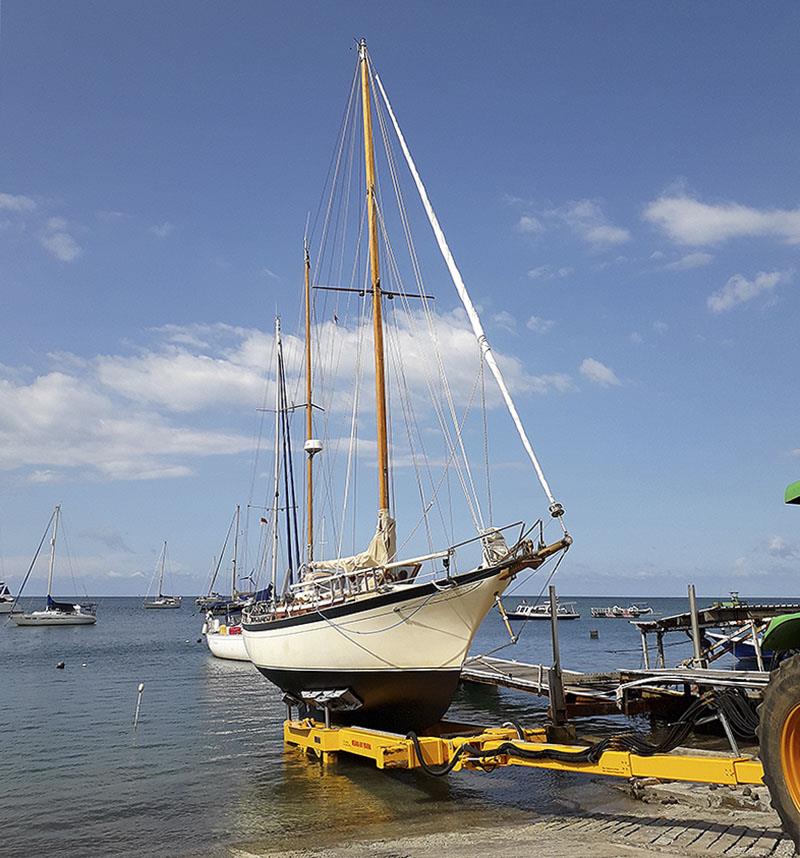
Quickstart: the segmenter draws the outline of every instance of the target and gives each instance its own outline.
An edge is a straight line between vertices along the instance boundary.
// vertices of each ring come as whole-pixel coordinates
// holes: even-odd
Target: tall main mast
[[[279,541],[278,518],[280,489],[279,485],[280,475],[280,451],[279,447],[280,433],[281,404],[280,393],[280,360],[281,338],[280,317],[275,318],[275,414],[274,457],[274,488],[272,512],[272,535],[271,578],[273,596],[277,597],[277,570]]]
[[[359,43],[359,58],[361,69],[361,85],[364,140],[370,265],[373,300],[373,325],[377,435],[379,512],[389,512],[389,479],[384,346],[383,337],[382,307],[378,242],[377,206],[375,182],[375,165],[372,126],[370,88],[370,73],[366,42],[363,38]]]
[[[311,323],[310,257],[307,240],[304,243],[305,312],[305,353],[306,375],[306,440],[305,449],[307,456],[306,480],[307,484],[307,539],[306,562],[311,563],[313,556],[313,457],[316,450],[311,443],[313,436],[312,374]]]

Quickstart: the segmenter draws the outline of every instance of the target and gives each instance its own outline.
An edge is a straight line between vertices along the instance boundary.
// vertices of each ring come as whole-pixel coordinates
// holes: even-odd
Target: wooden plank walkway
[[[535,694],[549,699],[549,667],[541,664],[531,664],[486,656],[475,656],[467,659],[462,669],[461,680],[465,682],[499,686]],[[615,693],[620,681],[620,674],[616,672],[586,673],[561,669],[568,715],[590,715],[619,714]],[[652,711],[657,706],[652,702],[636,700],[627,710],[629,715]]]
[[[639,816],[630,814],[594,812],[581,816],[554,817],[531,825],[531,834],[540,829],[545,843],[547,832],[557,831],[565,836],[578,838],[586,844],[603,842],[641,849],[642,854],[655,852],[678,855],[748,856],[748,858],[788,857],[794,854],[793,846],[778,827],[764,827],[763,823],[754,827],[738,824],[733,816],[726,814],[717,821],[695,818],[674,818],[670,816]]]

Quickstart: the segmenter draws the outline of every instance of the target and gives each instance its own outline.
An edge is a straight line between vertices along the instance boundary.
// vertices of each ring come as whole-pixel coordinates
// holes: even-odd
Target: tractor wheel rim
[[[782,727],[780,748],[781,752],[781,763],[785,784],[796,808],[800,811],[800,702],[787,714]]]

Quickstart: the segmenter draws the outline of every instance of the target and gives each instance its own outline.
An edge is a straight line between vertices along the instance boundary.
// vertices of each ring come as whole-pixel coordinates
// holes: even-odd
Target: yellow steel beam
[[[748,757],[732,757],[715,754],[697,754],[675,753],[640,756],[627,751],[608,750],[594,763],[565,761],[549,759],[526,759],[499,752],[504,743],[513,742],[516,747],[531,752],[553,750],[573,754],[582,750],[582,746],[547,743],[544,730],[525,730],[525,742],[519,739],[515,730],[507,728],[492,728],[476,735],[466,735],[449,738],[420,737],[419,742],[425,762],[430,765],[442,765],[450,762],[464,744],[485,751],[498,750],[498,756],[476,758],[462,753],[453,770],[480,770],[484,767],[511,765],[619,777],[655,777],[660,779],[723,784],[761,784],[764,770],[758,760]],[[295,745],[327,762],[336,754],[343,752],[373,760],[378,768],[418,769],[420,765],[412,740],[395,734],[355,727],[326,727],[307,718],[303,721],[285,721],[284,726],[284,739],[287,744]]]

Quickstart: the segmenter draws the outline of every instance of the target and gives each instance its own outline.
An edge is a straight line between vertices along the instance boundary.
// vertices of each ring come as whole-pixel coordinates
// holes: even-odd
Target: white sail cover
[[[360,570],[380,567],[394,561],[396,553],[396,523],[387,510],[380,510],[376,532],[365,551],[351,556],[329,560],[315,561],[311,564],[313,571],[318,574],[323,571],[328,574],[332,572],[339,572],[350,573]]]

